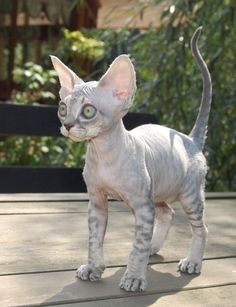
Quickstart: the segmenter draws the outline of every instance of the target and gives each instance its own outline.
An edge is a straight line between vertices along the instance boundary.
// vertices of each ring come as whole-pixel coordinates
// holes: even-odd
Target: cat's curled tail
[[[196,61],[201,72],[202,77],[203,81],[203,88],[201,104],[197,118],[193,128],[189,136],[191,137],[200,150],[202,150],[204,146],[206,138],[209,114],[211,106],[212,96],[212,86],[211,77],[208,69],[206,64],[201,55],[197,46],[197,42],[201,32],[202,28],[203,27],[199,27],[193,35],[191,42],[191,47],[192,53]]]

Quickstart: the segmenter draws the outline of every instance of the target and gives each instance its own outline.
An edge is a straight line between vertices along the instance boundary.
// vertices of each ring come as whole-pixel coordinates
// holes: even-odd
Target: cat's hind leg
[[[152,236],[153,231],[153,227],[155,215],[155,211],[152,204],[148,202],[144,203],[140,203],[139,208],[134,209],[135,219],[135,241],[133,245],[133,248],[129,256],[127,268],[122,278],[120,283],[120,287],[126,291],[144,291],[147,286],[146,275],[147,267],[150,251],[150,244]]]
[[[200,273],[202,264],[202,260],[208,231],[205,223],[204,216],[204,203],[205,205],[203,187],[200,192],[196,192],[192,191],[185,193],[181,198],[181,203],[184,210],[189,221],[192,231],[192,240],[190,248],[187,257],[179,261],[179,271],[184,272],[191,274],[196,273]]]
[[[155,221],[153,234],[151,244],[151,248],[150,255],[153,255],[159,251],[163,245],[166,238],[168,234],[174,215],[174,211],[167,203],[163,202],[155,204]]]

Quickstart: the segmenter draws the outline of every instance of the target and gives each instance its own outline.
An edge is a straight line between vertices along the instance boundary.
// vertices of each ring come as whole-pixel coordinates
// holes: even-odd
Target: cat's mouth
[[[72,128],[68,131],[63,125],[60,130],[62,135],[71,139],[76,142],[78,142],[83,141],[87,139],[86,136],[86,130],[85,128],[81,128],[75,127]]]

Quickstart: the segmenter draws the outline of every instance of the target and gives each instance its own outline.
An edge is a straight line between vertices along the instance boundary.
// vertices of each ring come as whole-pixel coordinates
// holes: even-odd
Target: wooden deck
[[[75,277],[75,269],[86,261],[87,249],[87,194],[5,194],[1,194],[0,201],[0,306],[52,306],[111,307],[174,306],[235,306],[236,298],[236,258],[235,229],[236,201],[231,193],[228,198],[214,199],[208,199],[206,208],[209,231],[209,238],[204,258],[202,274],[193,276],[182,274],[177,271],[177,264],[180,258],[185,256],[190,243],[190,230],[182,210],[178,204],[173,206],[176,212],[176,216],[165,245],[159,255],[151,257],[148,272],[148,279],[149,285],[146,292],[137,294],[127,293],[119,289],[119,281],[124,271],[127,258],[132,245],[134,233],[134,221],[133,217],[125,205],[120,202],[110,201],[109,223],[105,240],[105,257],[107,266],[102,281],[94,283],[78,281]]]

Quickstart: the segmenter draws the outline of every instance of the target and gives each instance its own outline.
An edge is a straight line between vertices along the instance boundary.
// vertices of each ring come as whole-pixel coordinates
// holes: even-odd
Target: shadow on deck
[[[2,246],[0,260],[1,271],[0,278],[0,306],[51,306],[55,305],[88,307],[125,306],[141,307],[146,306],[234,306],[236,298],[236,260],[235,231],[236,201],[233,194],[219,198],[207,199],[206,212],[209,229],[209,238],[204,258],[202,274],[191,276],[177,272],[177,266],[179,259],[185,256],[190,243],[191,236],[189,227],[181,209],[177,203],[173,206],[176,212],[176,216],[165,245],[160,254],[151,257],[148,272],[148,279],[149,285],[146,292],[134,294],[125,292],[119,289],[119,281],[124,271],[128,255],[131,248],[134,234],[134,219],[125,205],[120,202],[110,201],[109,211],[109,222],[104,246],[107,268],[100,282],[92,283],[79,281],[75,277],[75,271],[78,266],[86,261],[87,253],[87,194],[1,194],[0,199],[0,240]]]

